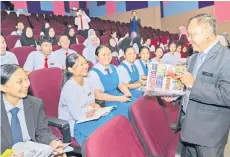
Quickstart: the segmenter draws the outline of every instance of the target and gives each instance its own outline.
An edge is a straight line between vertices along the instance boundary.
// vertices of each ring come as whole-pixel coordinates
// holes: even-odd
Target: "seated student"
[[[19,41],[18,39],[14,47],[18,47],[27,46],[35,47],[36,49],[36,43],[34,38],[32,29],[29,27],[27,27],[23,29],[23,31],[22,36],[21,34]]]
[[[152,39],[148,38],[143,45],[143,46],[148,47],[151,52],[155,52],[155,48],[154,45],[151,45],[151,40]]]
[[[138,70],[139,74],[140,77],[143,82],[144,86],[145,84],[147,79],[148,73],[148,65],[150,62],[150,52],[148,47],[142,46],[140,49],[140,59],[137,59],[134,63],[136,66]]]
[[[112,59],[112,57],[111,52],[109,48],[103,45],[99,45],[101,46],[98,46],[95,52],[96,57],[98,61],[99,62],[95,65],[93,67],[89,73],[89,78],[92,83],[95,93],[95,99],[103,101],[105,101],[105,106],[109,106],[116,105],[117,109],[113,112],[126,116],[128,119],[128,109],[135,100],[129,90],[125,85],[124,83],[121,83],[118,75],[118,71],[116,67],[114,65],[110,64]]]
[[[16,27],[17,30],[12,32],[11,35],[21,35],[24,28],[24,24],[23,23],[19,21],[20,22],[17,22],[15,27]]]
[[[119,43],[119,49],[120,47],[119,52],[119,57],[123,57],[124,55],[124,50],[129,47],[131,46],[131,38],[128,37],[124,39]]]
[[[61,48],[60,49],[53,52],[52,53],[52,58],[55,58],[56,62],[57,60],[60,65],[61,65],[62,69],[65,69],[65,65],[66,57],[67,56],[73,53],[77,53],[77,52],[69,48],[70,44],[70,42],[69,38],[65,35],[61,35],[59,38],[59,40],[58,44]]]
[[[64,72],[63,85],[60,98],[59,105],[59,118],[68,121],[70,125],[71,136],[75,138],[80,145],[82,145],[83,141],[93,132],[98,128],[115,116],[112,111],[107,115],[97,120],[90,121],[78,124],[74,123],[81,118],[87,117],[91,117],[95,114],[95,109],[102,108],[97,104],[95,103],[94,92],[93,88],[89,79],[87,78],[89,65],[86,59],[82,56],[78,54],[72,54],[67,56],[66,63],[66,69]]]
[[[162,58],[162,57],[164,53],[163,49],[161,47],[157,47],[155,53],[155,57],[151,59],[151,62],[162,63],[163,63]]]
[[[28,95],[28,92],[30,83],[28,78],[24,71],[20,66],[16,65],[9,64],[5,64],[0,67],[1,85],[1,131],[2,131],[1,135],[0,154],[2,154],[6,149],[10,149],[15,144],[19,142],[31,141],[39,143],[46,144],[51,146],[55,149],[54,153],[63,154],[63,145],[61,141],[59,141],[57,137],[52,134],[48,127],[48,123],[45,118],[43,103],[41,99]]]
[[[49,22],[45,22],[43,25],[42,30],[40,34],[40,36],[46,35],[45,34],[47,30],[47,28],[51,27],[50,26]]]
[[[79,44],[78,40],[76,36],[74,28],[71,27],[70,29],[69,27],[65,33],[65,35],[67,35],[70,41],[70,45],[75,44]]]
[[[115,39],[117,45],[118,43],[118,41],[117,32],[113,30],[111,33],[111,38]]]
[[[170,43],[169,48],[169,50],[171,51],[165,54],[164,55],[162,59],[162,62],[166,64],[170,64],[174,66],[177,66],[175,65],[179,64],[181,58],[180,53],[176,52],[176,45],[174,42]]]
[[[121,37],[118,42],[119,45],[122,41],[123,40],[126,38],[129,38],[129,32],[127,32],[124,37]]]
[[[6,51],[7,46],[5,40],[3,36],[1,34],[0,38],[1,48],[0,55],[1,59],[1,63],[0,63],[1,65],[6,64],[17,64],[17,65],[19,64],[17,59],[16,57],[12,52]]]
[[[133,39],[131,43],[132,43],[132,46],[135,50],[136,54],[139,54],[139,50],[143,43],[143,39],[140,37],[138,36],[134,38]]]
[[[143,96],[144,92],[137,89],[146,84],[143,83],[145,82],[140,81],[140,77],[139,72],[134,62],[136,59],[136,53],[134,48],[130,47],[125,50],[125,59],[118,67],[119,78],[120,82],[124,83],[128,89],[130,89],[132,96],[138,99],[139,97]]]
[[[96,35],[92,35],[94,36],[90,36],[88,40],[87,44],[83,51],[83,55],[86,59],[87,60],[93,63],[94,64],[98,63],[97,62],[96,58],[95,53],[96,48],[98,47],[100,43],[99,41],[100,41]]]
[[[182,50],[182,46],[178,44],[176,50],[176,52],[180,53]]]
[[[71,24],[67,24],[65,28],[65,32],[63,33],[67,32],[68,29],[73,27],[72,26]]]
[[[89,38],[92,36],[96,35],[96,33],[94,29],[89,29],[88,32],[88,36],[86,40],[84,41],[83,45],[87,46]]]
[[[62,66],[54,56],[53,58],[52,47],[52,43],[51,39],[47,37],[41,36],[39,40],[38,39],[38,43],[41,47],[41,50],[39,51],[34,51],[29,54],[23,68],[27,72],[28,76],[32,71],[45,68],[56,67],[62,68]]]
[[[181,58],[188,58],[189,57],[188,50],[188,46],[187,45],[183,45],[181,49],[182,49],[180,53],[181,54]]]
[[[53,28],[50,27],[46,29],[44,36],[49,36],[47,37],[51,38],[52,41],[52,45],[57,45],[58,41],[55,35],[55,32]]]
[[[117,57],[119,56],[119,53],[117,52],[119,52],[116,41],[114,38],[110,38],[109,40],[108,47],[110,50],[112,54],[112,56]]]

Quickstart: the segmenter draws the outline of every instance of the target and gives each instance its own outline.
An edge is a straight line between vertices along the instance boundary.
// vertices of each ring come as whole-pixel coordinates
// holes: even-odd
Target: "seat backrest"
[[[118,60],[114,57],[112,57],[112,59],[111,64],[112,64],[116,66],[120,65],[119,64]]]
[[[52,50],[53,52],[60,49],[61,47],[58,45],[52,45]]]
[[[91,70],[92,66],[93,68],[93,63],[90,61],[88,61],[89,69],[87,70]]]
[[[135,101],[134,103],[131,107],[129,111],[130,118],[132,123],[135,127],[134,127],[144,145],[145,149],[146,147],[148,152],[149,153],[156,156],[166,156],[167,154],[168,147],[171,139],[173,135],[173,133],[169,126],[168,122],[163,112],[158,103],[157,99],[153,97],[154,99],[148,99],[144,97],[142,97]]]
[[[110,121],[99,128],[92,134],[91,134],[85,142],[83,142],[82,153],[83,157],[146,157],[146,155],[138,139],[132,126],[128,120],[123,116],[117,116],[111,120]]]
[[[105,45],[108,44],[110,36],[111,35],[104,34],[106,35],[101,36],[100,39],[101,39],[101,43]]]
[[[20,36],[18,35],[8,35],[5,40],[6,40],[7,47],[10,48],[8,49],[14,48],[14,47],[16,43],[18,39],[19,41]]]
[[[36,48],[28,46],[24,46],[20,47],[12,48],[10,51],[14,53],[18,60],[20,66],[23,67],[28,56],[32,51],[36,51]]]
[[[9,36],[7,35],[11,35],[11,33],[16,29],[10,28],[2,28],[1,31],[2,32],[4,37]]]
[[[85,38],[84,37],[80,35],[76,35],[76,36],[78,40],[79,44],[83,44],[85,40]]]
[[[33,96],[37,97],[42,99],[44,104],[44,108],[46,116],[55,117],[59,116],[58,115],[58,106],[60,97],[62,80],[62,70],[58,68],[45,68],[47,69],[42,69],[31,72],[29,76],[30,84],[30,91]]]
[[[70,49],[72,49],[77,52],[77,53],[82,55],[83,51],[85,47],[83,44],[72,44],[70,47]]]

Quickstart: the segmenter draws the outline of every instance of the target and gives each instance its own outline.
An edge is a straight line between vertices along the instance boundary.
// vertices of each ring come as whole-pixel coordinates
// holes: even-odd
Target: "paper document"
[[[76,123],[81,123],[93,120],[96,120],[103,116],[107,115],[108,114],[115,108],[117,107],[115,106],[111,106],[109,107],[105,107],[98,109],[94,109],[96,110],[93,116],[88,118],[87,117],[83,117],[83,118],[78,120]]]
[[[16,155],[23,152],[24,154],[24,156],[22,157],[49,157],[54,151],[54,149],[49,145],[42,144],[30,141],[25,141],[27,142],[20,142],[13,145],[12,149],[15,150],[14,154]],[[73,151],[73,148],[69,146],[68,147],[69,143],[65,144],[64,145],[64,152],[68,152]]]

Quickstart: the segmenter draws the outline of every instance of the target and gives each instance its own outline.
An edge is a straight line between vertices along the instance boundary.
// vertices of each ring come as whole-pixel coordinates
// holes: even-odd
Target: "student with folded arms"
[[[125,60],[120,64],[118,68],[119,78],[121,82],[125,84],[125,85],[130,91],[133,97],[138,98],[144,95],[143,91],[138,90],[143,84],[144,86],[144,82],[140,81],[140,76],[137,68],[134,62],[136,59],[136,53],[134,48],[132,47],[128,47],[130,48],[125,49]]]

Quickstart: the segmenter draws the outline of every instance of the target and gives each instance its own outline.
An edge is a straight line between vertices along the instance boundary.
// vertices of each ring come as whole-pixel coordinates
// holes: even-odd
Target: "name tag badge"
[[[50,63],[50,66],[54,66],[54,63]]]
[[[87,95],[90,96],[92,93],[91,92]]]
[[[203,75],[211,77],[213,77],[213,73],[205,72],[203,70],[202,75]]]

